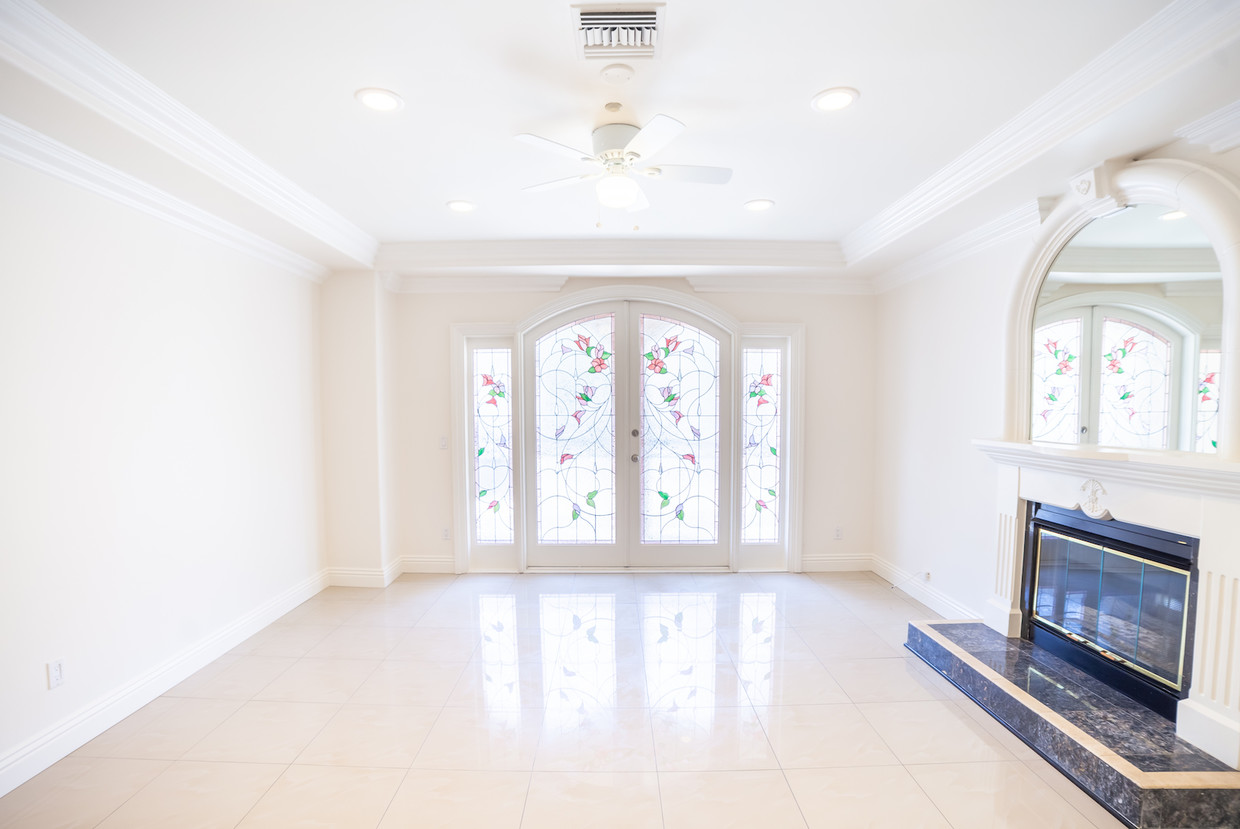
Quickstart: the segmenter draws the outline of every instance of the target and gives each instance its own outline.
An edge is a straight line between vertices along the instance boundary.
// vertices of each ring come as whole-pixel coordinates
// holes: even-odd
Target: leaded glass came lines
[[[1050,323],[1036,329],[1034,339],[1032,406],[1032,440],[1062,443],[1076,443],[1080,441],[1081,335],[1081,318],[1072,318]]]
[[[1099,445],[1144,448],[1168,448],[1170,411],[1170,373],[1171,347],[1169,341],[1144,327],[1122,319],[1107,317],[1103,321],[1100,387],[1100,412],[1098,441]]]
[[[1221,368],[1221,352],[1216,350],[1200,351],[1199,360],[1196,408],[1197,412],[1196,431],[1196,451],[1211,453],[1217,451],[1217,436],[1219,405],[1218,399],[1219,379]]]
[[[780,450],[780,412],[779,387],[781,383],[781,349],[745,348],[742,354],[742,376],[741,399],[742,414],[741,445],[742,484],[744,491],[741,507],[741,543],[777,543],[780,539]]]
[[[514,542],[513,512],[512,411],[509,389],[511,384],[511,351],[507,349],[474,349],[473,354],[474,401],[474,426],[475,538],[479,544]]]
[[[642,314],[640,324],[641,373],[640,536],[642,543],[712,544],[718,540],[720,435],[719,340],[694,327],[665,317]]]
[[[554,544],[614,544],[616,537],[615,491],[614,330],[614,315],[605,314],[576,321],[540,337],[535,346],[535,414],[536,528],[538,542]]]

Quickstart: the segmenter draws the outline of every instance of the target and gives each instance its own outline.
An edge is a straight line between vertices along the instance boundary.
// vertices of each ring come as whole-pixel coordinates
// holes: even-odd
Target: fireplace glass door
[[[1127,665],[1141,674],[1177,691],[1182,688],[1190,572],[1040,527],[1037,531],[1037,560],[1033,600],[1035,621],[1095,650],[1108,659]]]

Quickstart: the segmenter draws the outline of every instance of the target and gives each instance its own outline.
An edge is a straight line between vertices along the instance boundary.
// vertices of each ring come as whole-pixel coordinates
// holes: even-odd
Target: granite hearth
[[[1219,829],[1240,827],[1240,772],[1176,737],[1176,725],[1028,641],[1008,638],[979,622],[910,622],[907,647],[954,684],[1124,822],[1139,829]]]

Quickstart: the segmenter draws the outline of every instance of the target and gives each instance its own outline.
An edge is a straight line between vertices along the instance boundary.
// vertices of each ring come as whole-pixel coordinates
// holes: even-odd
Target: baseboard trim
[[[392,580],[387,577],[388,568],[361,568],[331,567],[327,569],[330,586],[337,587],[385,588]]]
[[[303,580],[244,616],[227,625],[104,697],[84,707],[4,754],[0,756],[0,796],[6,794],[69,754],[270,624],[329,585],[328,572],[324,570]]]
[[[836,556],[820,555],[803,555],[801,563],[803,572],[871,571],[873,559],[868,555],[840,555]]]
[[[455,572],[455,560],[450,556],[444,557],[422,556],[406,556],[401,559],[402,573],[424,573],[451,574]]]
[[[890,582],[894,588],[898,588],[949,620],[963,620],[982,619],[982,614],[951,597],[923,578],[924,572],[918,571],[908,571],[874,555],[871,559],[873,572]]]

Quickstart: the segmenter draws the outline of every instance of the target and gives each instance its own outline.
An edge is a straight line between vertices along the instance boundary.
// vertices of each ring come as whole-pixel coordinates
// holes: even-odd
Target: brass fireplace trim
[[[1190,572],[1182,568],[1173,567],[1156,561],[1055,531],[1040,525],[1037,529],[1037,557],[1033,565],[1034,589],[1029,608],[1032,618],[1042,625],[1097,653],[1110,661],[1116,662],[1162,685],[1178,692],[1183,689],[1184,671],[1188,625],[1188,613],[1191,584]],[[1111,651],[1039,615],[1037,611],[1037,599],[1040,576],[1041,548],[1043,538],[1046,534],[1092,548],[1185,576],[1185,587],[1183,599],[1184,612],[1180,627],[1180,640],[1177,679],[1174,683]]]

